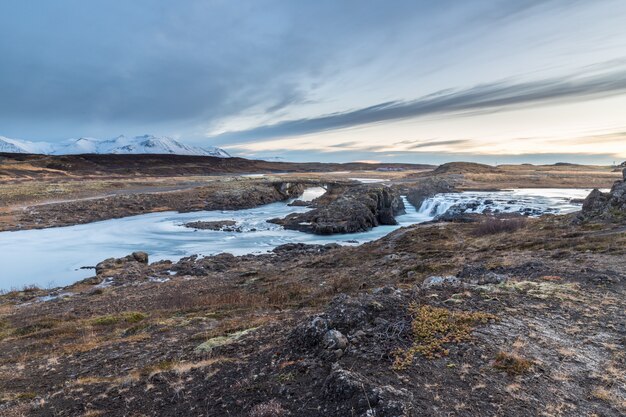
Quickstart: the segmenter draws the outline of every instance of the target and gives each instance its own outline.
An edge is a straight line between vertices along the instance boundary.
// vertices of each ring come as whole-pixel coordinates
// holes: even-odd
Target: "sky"
[[[111,138],[120,135],[163,134],[193,145],[221,147],[238,156],[257,158],[272,156],[295,161],[369,161],[435,163],[459,160],[493,163],[543,163],[566,162],[606,164],[626,159],[626,1],[620,0],[438,0],[320,0],[312,2],[288,0],[89,0],[0,1],[0,135],[19,139],[54,142],[79,137]]]

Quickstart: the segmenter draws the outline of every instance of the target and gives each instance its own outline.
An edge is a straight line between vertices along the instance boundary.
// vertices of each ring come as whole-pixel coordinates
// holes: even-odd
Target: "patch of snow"
[[[45,302],[72,296],[74,295],[74,293],[68,292],[63,292],[65,293],[51,294],[44,296],[38,297],[37,302]]]

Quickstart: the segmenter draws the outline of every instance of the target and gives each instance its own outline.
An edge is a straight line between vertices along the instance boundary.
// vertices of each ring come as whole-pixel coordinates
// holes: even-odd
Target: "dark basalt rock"
[[[293,202],[288,204],[288,206],[297,207],[307,207],[311,205],[311,202],[309,201],[303,201],[298,199],[298,200],[293,201]]]
[[[577,218],[578,221],[595,221],[622,222],[626,221],[626,168],[623,172],[624,180],[615,182],[609,193],[604,193],[595,188],[583,202],[582,210],[580,214]]]
[[[233,220],[221,220],[219,221],[198,221],[186,223],[185,227],[203,230],[224,231],[241,232],[240,228],[236,226],[237,222]]]
[[[309,244],[297,243],[289,243],[278,246],[272,250],[273,253],[281,255],[286,254],[291,256],[295,255],[314,254],[321,254],[334,249],[341,248],[341,245],[334,243],[330,243],[322,245]]]
[[[454,186],[445,179],[435,178],[429,178],[418,184],[420,185],[409,189],[407,193],[407,200],[415,207],[419,209],[423,202],[427,199],[439,193],[445,193],[454,192]]]
[[[294,213],[282,219],[273,219],[268,222],[279,224],[288,229],[297,230],[310,233],[325,235],[339,233],[351,233],[367,231],[379,225],[396,225],[395,216],[404,213],[404,205],[398,192],[388,187],[381,185],[363,185],[350,188],[339,197],[324,207],[320,207],[305,213]]]
[[[134,252],[130,255],[120,258],[109,258],[99,263],[95,266],[96,276],[114,276],[122,271],[124,272],[131,271],[128,273],[136,275],[140,273],[142,268],[148,264],[149,258],[146,252],[137,251],[139,252]]]

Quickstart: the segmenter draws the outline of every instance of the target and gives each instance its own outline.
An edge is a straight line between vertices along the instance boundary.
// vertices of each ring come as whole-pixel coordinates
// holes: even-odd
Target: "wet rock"
[[[311,202],[309,201],[296,200],[291,203],[288,204],[288,206],[297,207],[307,207],[311,205]]]
[[[340,196],[326,205],[304,213],[294,213],[282,219],[273,219],[268,222],[279,224],[288,229],[297,230],[310,233],[325,235],[339,233],[351,233],[367,231],[379,225],[396,225],[395,216],[404,213],[404,205],[398,192],[388,187],[381,185],[361,185],[349,188]]]
[[[467,213],[468,210],[476,210],[479,206],[479,202],[469,202],[467,203],[462,203],[454,205],[448,209],[445,213],[436,216],[435,220],[440,221],[454,222],[463,223],[471,223],[479,221],[481,218],[481,214],[471,213]]]
[[[148,264],[148,260],[149,258],[147,253],[146,252],[138,251],[132,253],[132,256],[136,261],[144,264]]]
[[[132,254],[122,258],[109,258],[97,264],[95,268],[96,276],[105,275],[111,276],[120,273],[130,274],[134,272],[138,272],[138,267],[144,266],[148,264],[148,254],[144,252],[133,252]]]
[[[271,251],[277,254],[291,254],[295,255],[314,254],[320,254],[325,253],[331,250],[341,248],[341,245],[335,243],[331,243],[323,245],[319,245],[298,243],[288,243],[276,247]]]
[[[213,256],[209,256],[199,259],[197,255],[183,258],[171,267],[171,270],[177,273],[177,275],[204,276],[210,272],[223,272],[237,265],[237,259],[234,255],[227,253],[223,253]]]
[[[242,232],[241,228],[236,227],[237,222],[233,220],[221,220],[217,221],[197,221],[193,222],[185,223],[185,227],[197,229],[202,230],[225,231],[234,232]]]
[[[428,178],[421,181],[418,186],[410,188],[407,192],[407,199],[414,207],[419,208],[425,200],[439,193],[446,193],[454,191],[454,187],[450,180],[438,178]]]

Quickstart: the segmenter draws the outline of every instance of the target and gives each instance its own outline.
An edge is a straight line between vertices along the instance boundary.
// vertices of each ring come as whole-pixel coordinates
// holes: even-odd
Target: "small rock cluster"
[[[128,275],[141,275],[144,266],[148,265],[149,256],[146,252],[137,251],[139,252],[134,252],[130,255],[120,258],[109,258],[97,264],[95,268],[96,274],[99,277],[104,278],[116,275],[121,271]]]
[[[227,232],[242,232],[241,228],[237,226],[237,222],[233,220],[219,220],[217,221],[201,221],[189,222],[185,224],[185,227],[202,230],[224,231]]]
[[[378,361],[385,356],[403,336],[405,325],[400,317],[402,309],[397,307],[408,302],[408,294],[391,287],[375,289],[372,293],[353,297],[344,294],[336,296],[325,313],[309,318],[294,328],[289,338],[292,347],[298,356],[307,355],[310,369],[327,369],[322,386],[322,394],[327,402],[334,405],[326,411],[328,415],[397,416],[408,415],[412,409],[413,395],[409,390],[396,388],[383,381],[378,381],[375,376],[362,374],[359,369],[348,368],[341,359],[348,355],[348,360]]]

